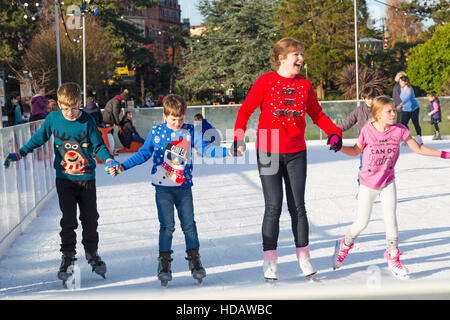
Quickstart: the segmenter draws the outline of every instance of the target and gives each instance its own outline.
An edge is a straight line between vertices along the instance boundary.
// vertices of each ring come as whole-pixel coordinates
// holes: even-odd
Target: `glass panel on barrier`
[[[42,125],[43,121],[34,122],[0,129],[0,153],[2,164],[0,171],[0,241],[6,237],[36,206],[38,202],[46,196],[54,187],[55,173],[52,167],[53,157],[52,143],[53,139],[19,161],[12,163],[8,169],[3,168],[3,161],[9,153],[18,152],[21,147],[29,141],[32,135]]]

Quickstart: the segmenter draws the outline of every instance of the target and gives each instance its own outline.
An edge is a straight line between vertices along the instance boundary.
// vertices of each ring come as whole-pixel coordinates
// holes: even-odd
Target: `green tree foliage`
[[[269,60],[274,37],[274,14],[278,6],[278,1],[264,0],[201,0],[198,5],[199,11],[203,15],[205,29],[201,37],[193,37],[188,41],[185,53],[186,64],[182,70],[184,78],[180,83],[189,94],[197,97],[203,93],[211,91],[223,91],[230,87],[238,87],[247,91],[261,74],[271,70]]]
[[[33,36],[38,32],[37,23],[32,21],[31,19],[24,19],[24,11],[16,1],[6,0],[0,0],[0,68],[6,69],[8,74],[9,67],[16,69],[20,69],[21,60],[20,59]]]
[[[411,54],[408,59],[408,65],[407,72],[412,84],[418,86],[427,92],[432,91],[442,94],[448,90],[450,75],[450,24],[448,23],[442,26],[437,27],[431,39],[426,42],[411,49]]]
[[[282,36],[289,36],[298,39],[304,43],[305,47],[304,57],[308,67],[308,78],[316,88],[319,99],[324,99],[326,89],[336,81],[340,71],[344,65],[354,61],[354,9],[352,0],[282,0],[278,11],[275,17],[278,26],[282,28]],[[373,34],[367,27],[368,14],[365,1],[357,0],[358,14],[358,32],[359,38]]]

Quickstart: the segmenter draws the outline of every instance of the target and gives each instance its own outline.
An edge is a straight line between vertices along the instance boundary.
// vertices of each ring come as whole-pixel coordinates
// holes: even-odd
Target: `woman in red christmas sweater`
[[[281,214],[283,195],[282,183],[284,179],[288,208],[291,218],[292,231],[294,236],[297,257],[304,275],[310,277],[317,272],[311,263],[309,249],[309,229],[304,200],[307,162],[306,157],[306,145],[304,137],[306,123],[305,114],[309,115],[315,124],[327,134],[331,150],[338,151],[342,145],[342,132],[322,111],[310,82],[298,75],[304,60],[303,56],[304,46],[298,41],[291,38],[284,38],[277,42],[272,50],[270,63],[278,70],[261,75],[253,85],[238,113],[235,125],[235,135],[231,153],[236,156],[242,155],[245,150],[244,136],[249,118],[257,107],[261,108],[257,132],[257,160],[265,202],[265,209],[262,230],[264,257],[264,278],[269,279],[277,279],[277,244],[279,232],[279,219]]]

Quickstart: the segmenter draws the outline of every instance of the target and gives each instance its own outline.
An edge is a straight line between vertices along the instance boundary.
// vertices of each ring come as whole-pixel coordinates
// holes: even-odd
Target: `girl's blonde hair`
[[[71,82],[67,83],[65,83],[60,86],[57,92],[57,98],[59,103],[68,106],[75,106],[81,104],[81,89],[80,87],[77,83]]]
[[[285,58],[290,53],[299,49],[303,51],[304,49],[304,45],[299,41],[295,39],[291,38],[283,38],[277,42],[274,46],[271,51],[270,63],[274,68],[278,68],[280,65],[280,59],[279,61],[280,56],[284,57]]]
[[[370,107],[370,112],[373,120],[378,120],[381,113],[386,105],[390,104],[394,107],[394,103],[392,98],[388,96],[384,95],[382,95],[377,97],[373,100],[373,104],[371,108]]]
[[[402,76],[407,76],[406,72],[402,71],[401,71],[397,73],[395,77],[395,82],[398,82]]]

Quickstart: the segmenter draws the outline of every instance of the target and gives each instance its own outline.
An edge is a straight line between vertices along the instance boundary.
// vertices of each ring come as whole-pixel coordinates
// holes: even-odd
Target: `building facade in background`
[[[123,17],[136,25],[141,30],[144,37],[152,39],[153,43],[147,46],[153,53],[159,64],[168,60],[166,51],[167,47],[164,42],[164,33],[169,27],[174,26],[185,27],[189,28],[189,20],[184,19],[181,23],[181,9],[178,0],[159,0],[157,4],[151,7],[141,10],[130,8],[126,5],[126,1],[122,2],[124,8]]]

